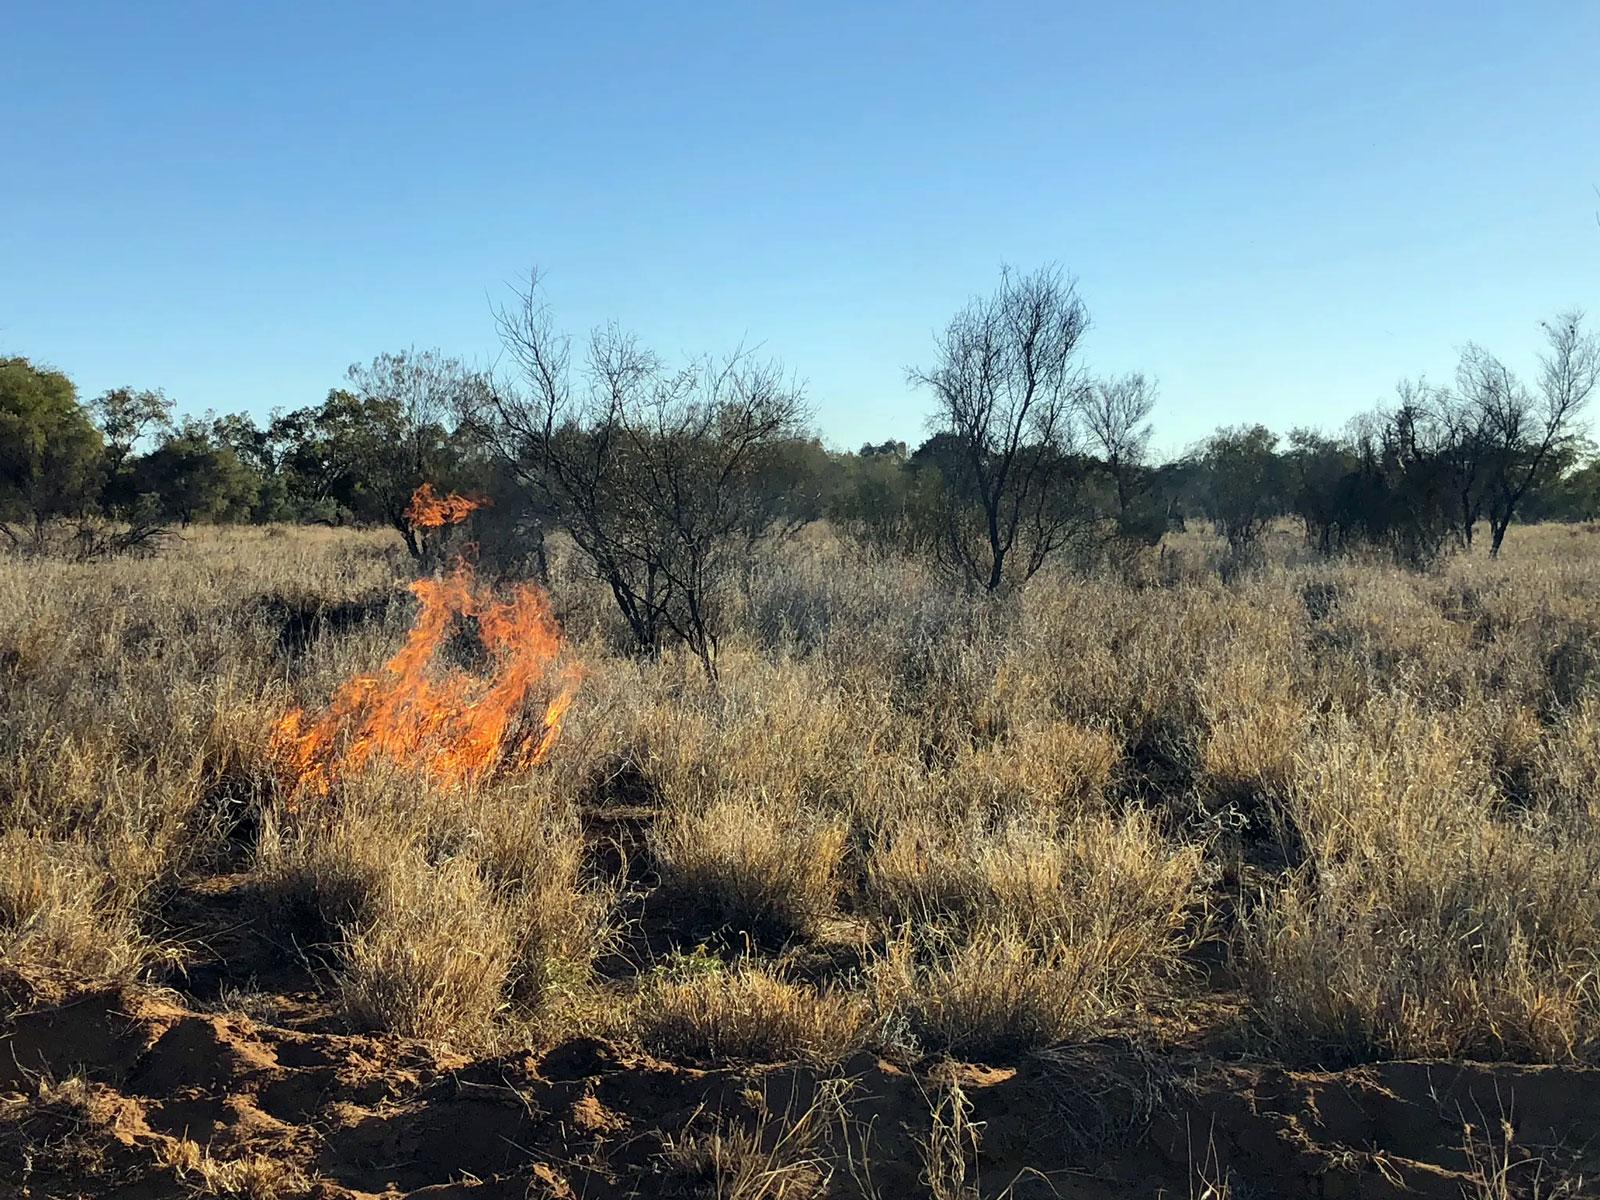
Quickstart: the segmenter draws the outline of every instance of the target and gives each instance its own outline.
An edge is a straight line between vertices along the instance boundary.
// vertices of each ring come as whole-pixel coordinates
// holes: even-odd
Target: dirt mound
[[[171,1195],[186,1188],[259,1197],[467,1196],[712,1195],[736,1153],[828,1183],[822,1195],[861,1196],[864,1158],[879,1196],[929,1195],[922,1148],[934,1133],[935,1109],[966,1112],[969,1132],[954,1131],[958,1157],[982,1195],[1119,1197],[1186,1196],[1228,1182],[1238,1195],[1461,1197],[1491,1153],[1527,1163],[1511,1171],[1512,1195],[1542,1159],[1546,1179],[1600,1176],[1600,1070],[1397,1062],[1326,1074],[1220,1063],[1201,1054],[1159,1057],[1118,1039],[1037,1056],[1012,1069],[942,1066],[913,1071],[865,1054],[845,1065],[846,1085],[794,1067],[689,1069],[594,1039],[574,1039],[546,1051],[467,1061],[391,1038],[285,1029],[240,1016],[196,1013],[166,995],[101,990],[16,1016],[0,1039],[0,1193],[35,1197]],[[783,1134],[807,1122],[824,1132],[804,1144]]]

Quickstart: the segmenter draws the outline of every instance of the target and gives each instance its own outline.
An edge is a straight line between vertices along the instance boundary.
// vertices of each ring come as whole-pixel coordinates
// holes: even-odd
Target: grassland
[[[1016,1196],[1578,1194],[1600,1119],[1600,530],[1549,526],[1514,530],[1502,559],[1454,558],[1433,574],[1310,559],[1285,531],[1258,576],[1219,583],[1216,546],[1191,533],[1112,573],[1042,579],[999,601],[954,592],[918,562],[859,551],[819,528],[746,565],[720,601],[728,627],[715,688],[692,659],[629,657],[608,598],[572,558],[555,554],[551,596],[580,686],[559,738],[539,766],[456,787],[380,759],[317,797],[287,787],[271,731],[290,708],[317,709],[346,679],[378,669],[411,626],[410,563],[388,535],[285,528],[197,532],[159,558],[83,566],[43,558],[0,561],[0,1174],[25,1195],[361,1195],[455,1188],[471,1195]],[[474,667],[469,630],[450,651]]]

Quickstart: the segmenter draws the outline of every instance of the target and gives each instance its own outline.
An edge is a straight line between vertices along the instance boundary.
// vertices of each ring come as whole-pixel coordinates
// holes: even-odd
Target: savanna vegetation
[[[1153,381],[1091,378],[1080,365],[1088,315],[1069,280],[1050,270],[1005,279],[955,318],[913,378],[936,412],[928,441],[831,453],[806,435],[804,397],[781,367],[741,356],[670,365],[612,329],[573,352],[532,285],[497,315],[516,373],[491,379],[436,353],[382,356],[323,404],[274,417],[172,421],[164,396],[125,389],[82,406],[67,378],[15,358],[0,365],[0,516],[12,553],[0,565],[0,979],[10,1045],[0,1087],[0,1172],[40,1195],[107,1194],[122,1186],[253,1196],[382,1194],[451,1183],[489,1195],[1323,1195],[1578,1195],[1593,1150],[1541,1137],[1600,1077],[1600,542],[1580,421],[1600,360],[1576,316],[1551,323],[1541,375],[1531,389],[1475,347],[1449,390],[1417,384],[1339,436],[1228,428],[1170,463],[1150,456]],[[1333,1099],[1368,1088],[1431,1134],[1372,1133]],[[1248,1124],[1276,1104],[1295,1134]]]

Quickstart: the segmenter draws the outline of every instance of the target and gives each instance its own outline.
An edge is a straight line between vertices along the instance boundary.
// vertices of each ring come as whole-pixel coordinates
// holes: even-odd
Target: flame
[[[436,496],[431,483],[425,482],[415,490],[402,516],[415,529],[433,529],[462,523],[472,512],[491,504],[487,498],[473,499],[453,492],[443,497]]]
[[[535,718],[526,701],[547,675],[560,650],[560,632],[545,592],[531,583],[518,585],[502,600],[477,583],[471,566],[462,560],[446,577],[419,580],[409,586],[422,605],[404,647],[375,675],[353,677],[338,688],[325,712],[311,720],[302,708],[289,711],[275,726],[271,747],[298,790],[325,797],[338,777],[378,757],[421,769],[441,783],[471,783],[506,771],[534,767],[549,753],[573,699],[582,672],[571,664],[556,674],[554,694]],[[429,668],[458,618],[475,617],[482,646],[493,667],[486,679],[458,668]]]

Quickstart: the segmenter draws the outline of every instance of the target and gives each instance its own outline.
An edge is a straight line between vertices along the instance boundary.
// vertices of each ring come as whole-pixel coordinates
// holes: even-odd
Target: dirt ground
[[[694,1069],[580,1037],[544,1051],[471,1061],[392,1038],[338,1033],[286,994],[272,1019],[199,1011],[176,992],[95,990],[23,1011],[0,1040],[0,1193],[25,1197],[164,1197],[189,1193],[271,1197],[584,1197],[742,1195],[1109,1197],[1438,1197],[1584,1194],[1580,1179],[1600,1176],[1600,1069],[1395,1062],[1332,1073],[1304,1073],[1197,1052],[1151,1053],[1117,1038],[1032,1057],[1017,1067],[900,1066],[861,1054],[830,1079],[794,1066]],[[935,1127],[934,1110],[957,1089],[971,1125]],[[713,1167],[739,1155],[756,1161],[741,1192]],[[931,1180],[941,1133],[957,1164]],[[816,1139],[784,1141],[805,1116]]]

